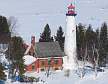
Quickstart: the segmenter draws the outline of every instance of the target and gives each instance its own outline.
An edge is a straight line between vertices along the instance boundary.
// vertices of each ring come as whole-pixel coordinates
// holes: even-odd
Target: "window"
[[[44,71],[44,68],[41,68],[41,71]]]
[[[41,61],[41,66],[44,66],[45,64],[45,62],[43,61]]]
[[[57,67],[55,68],[53,69],[55,70],[59,70],[59,68]]]
[[[35,64],[32,64],[32,70],[35,70]]]
[[[41,62],[41,71],[44,71],[45,69],[44,70],[45,66],[45,61],[43,59]]]
[[[56,64],[58,64],[58,60],[57,59],[53,62]]]

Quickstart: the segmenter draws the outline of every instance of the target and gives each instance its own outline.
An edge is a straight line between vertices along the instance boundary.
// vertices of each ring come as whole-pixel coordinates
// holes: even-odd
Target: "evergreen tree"
[[[13,38],[12,36],[11,43],[11,56],[10,54],[13,65],[13,69],[18,68],[20,72],[21,75],[24,71],[24,64],[23,60],[24,50],[23,45],[23,41],[21,37],[18,37],[14,36]]]
[[[96,32],[93,31],[92,25],[89,25],[86,32],[86,38],[87,50],[88,58],[87,59],[94,64],[94,56],[95,58],[94,51],[94,47],[96,46],[94,46],[96,42],[97,45],[96,41],[97,35],[96,37]]]
[[[45,28],[44,26],[44,31],[43,32],[40,36],[39,42],[52,42],[53,41],[53,37],[51,37],[51,32],[50,28],[48,24],[46,24]]]
[[[3,72],[4,68],[0,62],[0,79],[3,80],[5,79],[5,73]]]
[[[9,33],[9,31],[10,33],[9,28],[6,17],[2,16],[0,16],[0,33]]]
[[[107,32],[108,28],[106,23],[103,23],[101,27],[100,36],[101,45],[102,45],[105,50],[107,50],[107,46],[105,45],[107,45],[107,41],[108,37],[107,38],[108,32],[107,34],[108,30]]]
[[[107,43],[108,45],[107,40],[108,42],[107,31],[108,28],[106,23],[103,23],[101,27],[100,34],[100,56],[99,60],[100,64],[99,62],[100,66],[104,66],[106,63],[106,59],[108,47]]]
[[[96,37],[95,44],[97,49],[101,48],[100,47],[100,32],[98,28],[95,33],[96,33]]]
[[[77,27],[76,32],[77,34],[76,35],[77,39],[76,37],[77,43],[77,55],[80,60],[82,59],[85,53],[86,46],[87,48],[87,53],[88,57],[87,55],[87,60],[93,63],[94,63],[94,58],[98,59],[97,56],[97,54],[95,53],[99,52],[98,55],[99,53],[98,58],[99,56],[99,62],[98,62],[100,66],[104,66],[106,63],[106,62],[108,59],[108,52],[107,54],[108,50],[108,35],[107,30],[108,32],[107,28],[108,30],[107,24],[105,23],[102,24],[100,32],[98,29],[95,31],[93,31],[93,29],[91,25],[88,26],[87,29],[80,23]],[[98,51],[96,52],[94,52],[93,47]],[[107,60],[106,59],[107,57]]]
[[[60,46],[63,51],[64,49],[64,36],[63,35],[64,33],[61,26],[60,26],[58,30],[57,31],[55,38],[56,41],[58,41]]]
[[[84,56],[85,42],[85,26],[80,23],[79,23],[77,27],[76,28],[76,33],[77,47],[77,56],[80,61],[82,58],[82,56]]]
[[[95,31],[94,33],[93,29],[91,25],[89,25],[86,32],[86,39],[88,47],[90,48],[90,47],[93,43],[94,42],[96,37],[95,36]]]

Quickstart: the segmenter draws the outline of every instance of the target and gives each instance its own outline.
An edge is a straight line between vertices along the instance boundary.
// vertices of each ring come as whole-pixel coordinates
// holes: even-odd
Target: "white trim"
[[[26,50],[24,54],[25,55],[27,55],[31,47],[31,43]]]
[[[64,58],[62,57],[47,57],[45,58],[36,58],[39,59],[43,59],[54,58]]]

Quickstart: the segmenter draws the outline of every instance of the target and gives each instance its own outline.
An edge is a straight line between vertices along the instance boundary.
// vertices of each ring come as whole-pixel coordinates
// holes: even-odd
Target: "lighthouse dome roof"
[[[68,7],[68,9],[74,9],[76,7],[74,5],[70,4]]]

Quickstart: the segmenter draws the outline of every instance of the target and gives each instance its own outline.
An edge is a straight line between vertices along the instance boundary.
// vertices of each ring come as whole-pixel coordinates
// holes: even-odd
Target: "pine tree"
[[[10,32],[9,28],[6,17],[2,16],[0,16],[0,33],[9,33]]]
[[[100,66],[105,66],[106,62],[106,59],[108,47],[107,44],[108,44],[107,42],[108,38],[107,35],[107,30],[108,28],[106,23],[103,23],[101,27],[100,34],[100,56],[99,60],[100,64],[99,62]]]
[[[53,41],[53,37],[51,37],[51,32],[50,28],[48,24],[46,24],[45,28],[44,26],[44,31],[43,32],[40,36],[39,42],[52,42]]]
[[[93,29],[91,25],[89,25],[86,32],[86,40],[89,47],[90,49],[90,47],[93,43],[94,42],[96,37],[95,36],[95,31],[94,33]]]
[[[58,41],[62,51],[63,49],[64,51],[64,36],[63,35],[64,33],[61,26],[60,26],[58,30],[57,31],[55,38],[56,41]]]
[[[13,69],[15,69],[17,67],[19,70],[21,75],[24,71],[24,64],[23,60],[24,50],[23,45],[23,41],[21,37],[18,37],[14,36],[13,38],[12,36],[11,45],[11,56],[10,54],[13,65]]]
[[[100,32],[98,28],[95,33],[96,33],[96,37],[95,44],[97,49],[101,48],[100,47]]]
[[[108,63],[108,52],[107,54],[108,50],[108,32],[107,34],[108,28],[106,23],[104,23],[102,24],[100,32],[98,29],[95,31],[93,31],[93,29],[91,25],[88,26],[87,29],[80,23],[77,27],[77,32],[76,30],[77,35],[76,33],[77,39],[76,38],[77,42],[77,55],[80,60],[84,57],[81,56],[84,56],[85,51],[86,47],[87,44],[87,56],[88,54],[87,60],[93,63],[94,63],[94,58],[97,58],[96,52],[95,51],[93,55],[93,47],[95,47],[95,49],[99,52],[98,55],[99,59],[98,61],[100,62],[98,62],[100,66],[105,66],[107,60]]]
[[[85,26],[80,23],[79,23],[77,27],[76,28],[76,33],[77,47],[77,56],[80,61],[82,58],[82,56],[84,56],[85,42]]]
[[[103,23],[101,28],[100,35],[100,40],[102,45],[105,50],[107,50],[106,44],[107,46],[107,42],[108,36],[107,38],[108,33],[107,32],[108,28],[106,23]]]

